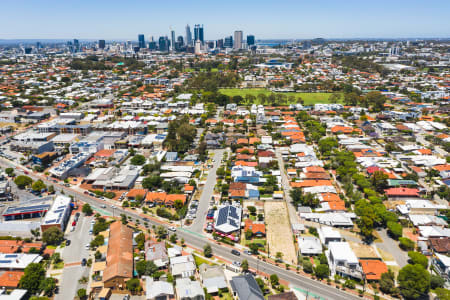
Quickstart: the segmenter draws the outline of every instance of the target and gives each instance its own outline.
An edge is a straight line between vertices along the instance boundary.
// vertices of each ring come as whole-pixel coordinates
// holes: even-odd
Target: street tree
[[[203,251],[204,256],[209,258],[212,257],[213,253],[212,252],[212,248],[210,244],[208,244],[204,246]]]
[[[430,274],[422,265],[418,264],[413,265],[409,264],[400,270],[397,279],[399,286],[400,291],[402,295],[405,299],[418,299],[423,295],[427,294],[430,288]]]
[[[42,233],[42,241],[47,244],[50,245],[57,245],[63,241],[64,235],[60,228],[56,227],[50,227]]]

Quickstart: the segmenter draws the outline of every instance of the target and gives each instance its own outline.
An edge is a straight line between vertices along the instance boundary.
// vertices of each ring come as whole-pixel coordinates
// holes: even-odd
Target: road
[[[376,243],[376,246],[382,250],[391,254],[394,258],[397,263],[400,267],[403,267],[408,264],[407,260],[408,260],[406,253],[400,249],[397,242],[388,236],[386,228],[381,230],[377,231],[384,242],[380,243]]]
[[[216,172],[221,163],[223,155],[225,151],[224,149],[213,150],[214,154],[214,158],[213,167],[209,171],[205,185],[204,185],[202,193],[200,198],[196,217],[193,222],[188,228],[193,231],[198,233],[202,233],[205,220],[209,205],[210,200],[212,197],[217,177]]]
[[[296,211],[296,208],[294,207],[292,199],[290,195],[290,189],[291,191],[290,183],[289,179],[288,179],[284,165],[284,162],[279,148],[277,148],[275,152],[276,152],[276,156],[278,161],[278,165],[281,173],[281,182],[285,196],[286,201],[291,224],[297,224],[301,223],[300,218]]]
[[[184,239],[187,244],[200,249],[207,243],[211,244],[214,254],[230,261],[247,259],[251,268],[270,274],[277,274],[280,279],[288,281],[294,286],[301,288],[327,299],[339,300],[360,299],[359,297],[347,293],[343,291],[311,279],[304,277],[293,272],[259,260],[253,257],[242,254],[239,258],[230,253],[231,248],[223,245],[216,244],[197,232],[194,232],[188,229],[177,229],[177,236]],[[38,176],[31,172],[28,176],[35,180],[39,179],[43,180],[45,184],[53,184],[57,191],[63,190],[65,195],[72,195],[73,197],[89,204],[95,208],[97,208],[106,203],[99,199],[91,197],[80,192],[75,191],[72,189],[49,181],[43,176]],[[120,214],[124,214],[135,220],[139,219],[141,223],[146,222],[142,219],[145,217],[134,212],[122,209],[121,207],[115,207],[116,215]],[[0,166],[5,167],[16,167],[12,163],[4,159],[0,159]],[[150,225],[162,225],[168,228],[168,225],[160,223],[151,219],[147,221]],[[109,205],[102,209],[112,215],[113,209]],[[23,174],[22,169],[16,169],[16,174]],[[65,291],[61,291],[62,295],[67,293]],[[72,300],[74,296],[67,298]],[[62,297],[57,299],[63,299]]]
[[[88,267],[82,267],[80,263],[83,258],[88,258],[89,253],[84,246],[90,242],[91,238],[89,234],[90,224],[94,217],[84,217],[82,213],[74,231],[66,234],[66,238],[71,241],[70,245],[64,248],[62,255],[63,260],[66,265],[63,270],[62,278],[59,291],[54,300],[60,300],[73,299],[78,289],[78,280],[84,276],[88,276],[89,272]],[[71,266],[67,266],[68,263]],[[68,226],[70,229],[71,225]]]

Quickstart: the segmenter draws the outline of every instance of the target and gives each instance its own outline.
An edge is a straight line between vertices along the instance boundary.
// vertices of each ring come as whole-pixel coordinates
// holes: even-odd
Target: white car
[[[86,250],[90,250],[90,244],[86,244],[85,247]]]
[[[171,226],[170,228],[169,226],[169,230],[173,232],[177,231],[176,230],[176,227]]]

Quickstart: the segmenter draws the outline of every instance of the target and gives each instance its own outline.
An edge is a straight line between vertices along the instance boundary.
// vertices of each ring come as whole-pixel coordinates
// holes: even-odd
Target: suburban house
[[[299,237],[298,240],[298,245],[300,254],[306,256],[317,255],[321,254],[323,250],[322,245],[318,237],[303,236],[305,237]]]
[[[358,259],[347,242],[330,242],[328,245],[328,249],[326,253],[329,262],[330,270],[332,275],[337,274],[344,277],[351,277],[359,279],[362,279],[362,275],[361,270]]]
[[[146,288],[146,299],[149,300],[166,300],[173,299],[174,297],[174,291],[172,283],[171,283],[164,281],[154,281],[152,277],[145,276]]]
[[[244,222],[245,226],[244,228],[244,232],[251,231],[254,237],[258,237],[258,238],[266,236],[266,230],[265,225],[263,222],[259,223],[255,223],[250,219],[246,219]]]
[[[133,262],[133,230],[120,222],[115,222],[110,225],[110,229],[106,262],[106,267],[103,273],[104,288],[110,288],[113,290],[121,290],[126,289],[126,282],[133,277],[133,271],[134,267]]]
[[[153,261],[158,268],[163,268],[167,266],[169,262],[169,260],[166,247],[165,242],[156,242],[149,240],[148,239],[145,243],[145,257],[147,261]]]
[[[170,269],[172,274],[174,278],[187,278],[194,275],[196,270],[195,260],[191,254],[187,255],[181,256],[178,256],[170,258]]]
[[[232,279],[230,282],[233,294],[233,298],[237,300],[265,300],[264,296],[261,290],[254,277],[250,274],[232,277]]]
[[[209,294],[213,294],[217,293],[220,289],[224,289],[228,287],[227,281],[223,270],[222,266],[218,265],[211,266],[205,263],[199,266],[199,273],[202,284],[206,289]]]
[[[220,207],[216,210],[215,215],[215,224],[214,229],[215,227],[216,232],[224,234],[230,234],[236,231],[240,231],[241,219],[242,211],[240,207],[229,205],[224,206]]]
[[[179,300],[201,300],[205,299],[205,294],[203,289],[201,286],[200,282],[196,281],[192,281],[188,278],[179,278],[181,279],[176,279],[176,299]]]

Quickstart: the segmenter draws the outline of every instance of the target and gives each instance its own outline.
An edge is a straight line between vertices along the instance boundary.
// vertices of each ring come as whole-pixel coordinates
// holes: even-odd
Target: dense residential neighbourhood
[[[77,41],[0,46],[0,299],[176,299],[180,300],[319,299],[450,299],[450,210],[448,204],[450,197],[450,54],[448,41],[432,40],[368,41],[339,41],[319,39],[284,42],[271,47],[249,36],[244,44],[224,45],[223,40],[183,42],[183,37],[173,44],[166,38],[146,43],[142,34],[138,48],[134,42]]]

